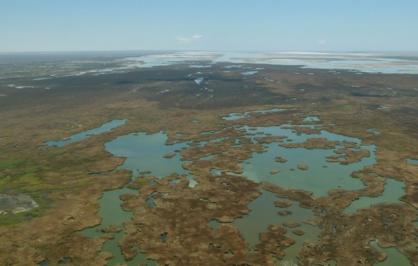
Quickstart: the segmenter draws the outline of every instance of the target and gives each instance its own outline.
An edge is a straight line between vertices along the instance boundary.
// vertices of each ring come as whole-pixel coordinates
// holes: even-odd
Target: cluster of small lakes
[[[126,158],[119,168],[132,171],[132,181],[149,176],[160,178],[175,174],[187,177],[189,189],[193,189],[199,186],[199,181],[186,165],[193,162],[184,159],[182,155],[190,148],[202,148],[208,145],[225,141],[233,141],[233,145],[239,147],[244,137],[251,143],[260,143],[264,149],[252,153],[250,157],[240,162],[242,171],[214,167],[210,169],[210,176],[225,174],[244,177],[256,182],[266,182],[285,189],[293,189],[307,191],[317,198],[326,196],[329,191],[334,189],[357,190],[364,188],[364,184],[360,179],[352,177],[352,173],[375,163],[376,146],[363,144],[359,139],[332,133],[325,130],[317,129],[321,122],[318,116],[306,116],[303,125],[250,126],[237,124],[237,121],[256,115],[270,114],[283,111],[278,108],[259,111],[227,114],[220,118],[231,124],[226,130],[234,130],[241,133],[240,137],[233,140],[228,136],[210,138],[209,135],[223,135],[216,131],[201,133],[202,139],[169,141],[167,134],[163,132],[151,133],[141,132],[120,136],[105,144],[105,149],[115,156]],[[296,201],[282,197],[264,189],[260,189],[260,195],[248,205],[249,213],[237,218],[230,223],[238,229],[251,250],[260,240],[259,235],[266,231],[269,225],[281,224],[287,229],[286,235],[295,241],[285,249],[285,255],[281,260],[296,264],[299,251],[306,241],[315,241],[322,230],[315,223],[314,212]],[[128,185],[122,188],[104,192],[99,202],[99,214],[102,220],[99,225],[80,231],[82,235],[90,237],[109,237],[102,250],[112,253],[112,258],[108,261],[108,265],[117,265],[123,263],[130,265],[153,265],[157,263],[140,250],[135,257],[126,260],[121,249],[120,241],[126,234],[123,229],[123,224],[132,218],[132,214],[122,208],[122,196],[129,194],[135,195],[139,192]],[[351,214],[363,208],[382,203],[403,203],[399,200],[404,194],[404,183],[391,178],[386,178],[384,191],[381,195],[372,197],[359,197],[343,210],[347,214]],[[125,124],[127,120],[122,119],[111,121],[97,128],[76,134],[64,140],[46,142],[50,148],[59,148],[95,135],[105,133]],[[371,244],[389,255],[380,265],[389,265],[401,261],[408,265],[408,260],[397,248],[381,248],[376,241]],[[146,208],[158,210],[158,204],[150,193],[146,199]],[[224,221],[213,219],[207,221],[212,230],[217,230]],[[212,161],[220,154],[212,153],[197,159],[201,161]],[[167,241],[168,236],[162,234],[161,241]],[[415,160],[411,159],[407,163],[414,164]],[[171,186],[176,186],[176,182],[171,182]]]
[[[309,64],[298,62],[295,67],[281,65],[297,55],[266,55],[248,58],[241,54],[225,56],[188,53],[144,56],[122,60],[78,62],[55,63],[40,67],[25,63],[23,73],[16,64],[16,78],[10,78],[8,65],[0,83],[3,115],[0,142],[5,149],[0,164],[3,186],[0,196],[0,219],[4,218],[0,259],[2,265],[24,265],[28,261],[42,265],[233,265],[416,265],[418,260],[417,181],[418,166],[416,110],[418,93],[416,64],[383,59],[364,62],[355,57],[318,59],[308,56]]]

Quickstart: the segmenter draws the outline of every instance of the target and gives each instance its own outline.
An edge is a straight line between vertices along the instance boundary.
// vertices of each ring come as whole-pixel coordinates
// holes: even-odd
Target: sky
[[[0,52],[37,51],[79,51],[102,50],[197,50],[220,51],[418,51],[418,0],[412,0],[175,0],[0,0]]]

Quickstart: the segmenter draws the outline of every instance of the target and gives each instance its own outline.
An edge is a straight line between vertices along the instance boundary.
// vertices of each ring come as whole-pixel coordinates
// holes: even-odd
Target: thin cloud
[[[199,34],[194,34],[194,35],[186,37],[182,36],[176,37],[177,42],[184,44],[189,44],[197,41],[203,38],[203,35]]]

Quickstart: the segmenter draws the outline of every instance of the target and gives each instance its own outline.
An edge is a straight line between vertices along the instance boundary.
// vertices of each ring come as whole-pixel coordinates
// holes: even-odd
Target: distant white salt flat
[[[87,74],[96,75],[111,73],[125,72],[137,68],[146,68],[186,63],[193,68],[206,68],[217,63],[225,63],[234,64],[225,66],[226,71],[238,68],[242,68],[243,64],[299,66],[303,68],[338,70],[350,70],[361,74],[361,72],[370,73],[405,74],[418,74],[418,56],[413,56],[377,53],[338,53],[316,52],[277,52],[261,53],[239,52],[167,52],[165,53],[153,54],[134,57],[126,57],[113,60],[118,66],[110,68],[94,69],[80,72],[72,75],[83,75]]]
[[[370,53],[337,53],[315,52],[283,52],[261,53],[230,52],[226,53],[187,52],[185,53],[176,53],[160,55],[149,55],[136,58],[142,61],[142,67],[163,65],[167,65],[184,62],[203,61],[210,61],[214,63],[254,64],[284,65],[301,66],[304,68],[321,69],[330,69],[349,70],[368,73],[407,74],[418,74],[418,57],[398,56],[394,54]]]
[[[122,67],[117,67],[98,69],[94,69],[83,71],[78,72],[73,74],[68,75],[71,76],[81,76],[89,74],[92,75],[96,76],[103,75],[111,73],[122,73],[131,69],[133,68],[126,66],[120,66]]]
[[[187,62],[191,63],[204,61],[213,62],[217,58],[221,56],[221,54],[213,52],[172,52],[174,53],[169,53],[149,55],[142,56],[136,57],[130,57],[122,59],[125,63],[126,66],[133,67],[137,67],[141,68],[146,67],[165,66],[175,64]]]
[[[140,56],[136,57],[131,57],[119,58],[112,61],[118,65],[117,67],[113,67],[94,69],[79,72],[68,75],[71,76],[94,75],[102,75],[112,73],[122,73],[133,69],[140,68],[146,68],[162,66],[167,66],[175,64],[186,63],[192,63],[201,62],[205,61],[209,63],[213,62],[217,57],[222,56],[218,53],[210,52],[174,52],[170,53],[164,53]],[[190,66],[193,68],[207,68],[211,65],[204,65],[194,64]]]
[[[227,53],[217,59],[216,62],[226,62],[240,64],[258,64],[281,65],[287,65],[302,66],[303,68],[322,69],[332,69],[349,70],[369,73],[406,74],[418,74],[418,61],[417,57],[398,56],[393,55],[366,53],[342,53],[300,52],[278,52],[274,53]]]

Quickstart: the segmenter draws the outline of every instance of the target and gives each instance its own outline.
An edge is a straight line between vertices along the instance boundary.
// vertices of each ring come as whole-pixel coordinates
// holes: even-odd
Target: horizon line
[[[103,49],[91,50],[87,49],[85,50],[39,50],[5,51],[0,51],[0,55],[15,54],[41,54],[76,53],[92,53],[103,52],[101,53],[110,52],[205,52],[224,53],[231,52],[254,53],[418,53],[418,50],[289,50],[235,50],[222,50],[200,49],[119,49]]]

